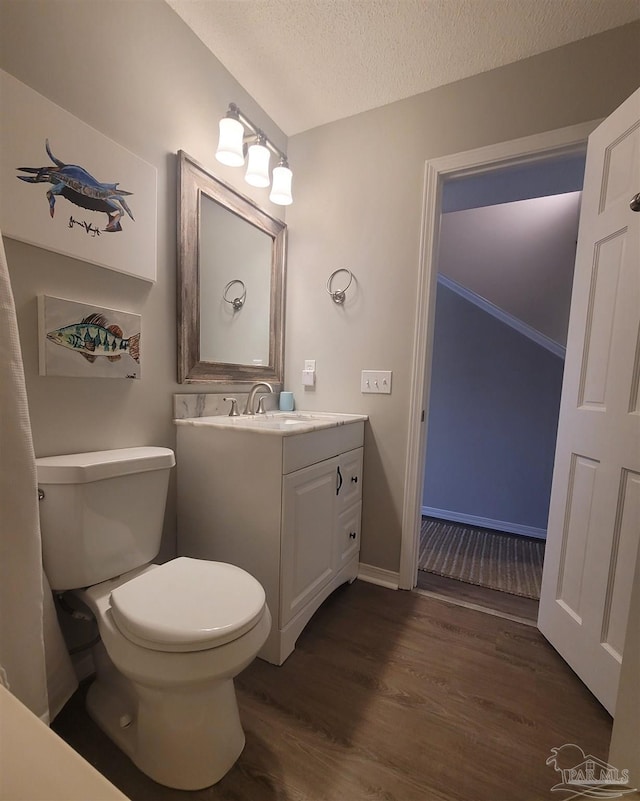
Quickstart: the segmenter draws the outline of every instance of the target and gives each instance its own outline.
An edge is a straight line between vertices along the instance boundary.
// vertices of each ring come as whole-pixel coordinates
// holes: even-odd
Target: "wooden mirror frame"
[[[178,151],[178,258],[177,271],[178,383],[214,382],[227,384],[252,383],[263,380],[282,385],[284,374],[284,288],[285,284],[287,227],[285,223],[267,214],[251,200],[214,176],[183,151]],[[270,236],[273,240],[271,266],[269,344],[269,365],[248,365],[201,361],[200,356],[200,206],[202,193],[206,196]]]

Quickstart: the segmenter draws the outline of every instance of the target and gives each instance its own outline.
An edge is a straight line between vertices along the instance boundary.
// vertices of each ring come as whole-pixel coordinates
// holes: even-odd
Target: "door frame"
[[[453,178],[487,173],[499,168],[543,161],[550,158],[586,152],[587,138],[602,120],[593,120],[588,122],[442,157],[425,162],[422,217],[410,397],[408,434],[405,469],[405,488],[403,504],[402,531],[398,585],[400,589],[413,589],[416,583],[425,458],[427,443],[427,427],[433,345],[442,186],[444,182]]]

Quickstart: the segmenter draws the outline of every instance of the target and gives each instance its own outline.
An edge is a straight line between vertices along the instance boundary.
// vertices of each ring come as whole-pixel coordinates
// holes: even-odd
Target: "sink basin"
[[[251,416],[256,419],[260,418],[264,419],[290,423],[308,422],[312,420],[327,421],[333,418],[340,419],[349,416],[329,413],[320,413],[296,411],[290,412],[267,412],[264,414]]]
[[[277,430],[284,430],[296,426],[304,426],[308,425],[308,420],[304,419],[290,417],[283,419],[279,419],[272,417],[266,417],[266,414],[254,417],[247,417],[243,420],[239,420],[237,425],[244,425],[253,427]]]
[[[344,424],[366,420],[368,416],[323,412],[294,411],[290,412],[279,412],[275,411],[262,414],[233,416],[225,415],[178,419],[174,422],[180,425],[202,425],[241,431],[252,431],[258,433],[285,435],[302,433],[319,429],[335,427]]]

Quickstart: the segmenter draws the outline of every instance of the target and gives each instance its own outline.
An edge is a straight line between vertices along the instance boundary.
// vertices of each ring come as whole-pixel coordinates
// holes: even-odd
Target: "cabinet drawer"
[[[318,430],[291,436],[283,437],[283,473],[287,474],[362,446],[364,441],[364,422],[355,422],[326,429]]]
[[[337,495],[338,513],[360,500],[362,495],[362,478],[363,456],[363,448],[358,448],[341,455],[338,468],[337,485]]]
[[[337,548],[336,561],[338,570],[342,568],[360,550],[361,516],[362,505],[360,501],[354,506],[348,509],[341,514],[338,519],[337,532]]]

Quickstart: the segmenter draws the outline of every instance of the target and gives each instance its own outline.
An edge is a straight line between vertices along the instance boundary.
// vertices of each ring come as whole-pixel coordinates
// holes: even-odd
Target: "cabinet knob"
[[[349,533],[349,537],[352,539],[356,539],[357,535],[357,532],[354,531]]]
[[[352,476],[351,478],[351,482],[357,484],[358,482],[358,476]]]

